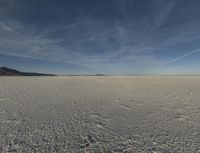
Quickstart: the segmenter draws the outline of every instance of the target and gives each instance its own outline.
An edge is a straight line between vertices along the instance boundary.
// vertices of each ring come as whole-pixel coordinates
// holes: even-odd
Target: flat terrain
[[[70,153],[131,153],[200,153],[200,77],[191,77],[187,76],[181,77],[118,77],[104,76],[106,77],[0,77],[0,152],[4,153],[9,152],[27,153],[31,152]]]

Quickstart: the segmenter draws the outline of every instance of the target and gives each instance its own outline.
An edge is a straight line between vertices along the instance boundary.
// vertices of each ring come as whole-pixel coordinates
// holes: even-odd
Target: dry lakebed
[[[76,76],[66,77],[0,77],[0,152],[5,153],[9,152],[24,153],[40,152],[49,153],[200,153],[200,77],[196,76],[132,76],[128,77],[106,76]]]

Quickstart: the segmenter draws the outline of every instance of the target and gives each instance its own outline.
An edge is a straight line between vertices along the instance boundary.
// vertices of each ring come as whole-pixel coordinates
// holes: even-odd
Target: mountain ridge
[[[17,70],[2,66],[1,68],[0,66],[0,76],[57,76],[53,74],[45,74],[41,73],[29,72],[22,72]]]

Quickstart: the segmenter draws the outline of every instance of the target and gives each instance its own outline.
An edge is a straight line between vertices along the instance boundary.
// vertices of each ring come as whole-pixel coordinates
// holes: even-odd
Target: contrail
[[[161,67],[165,66],[169,64],[173,63],[182,59],[193,54],[200,52],[200,49],[198,49],[193,51],[183,54],[185,55],[179,56],[173,59],[168,61],[168,62],[163,65],[161,65]]]

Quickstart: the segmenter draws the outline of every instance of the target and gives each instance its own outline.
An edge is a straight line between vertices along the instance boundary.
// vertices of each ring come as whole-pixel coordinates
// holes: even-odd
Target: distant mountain
[[[69,74],[67,75],[61,75],[64,76],[109,76],[111,75],[103,74],[85,74],[81,75],[75,74]]]
[[[56,76],[52,74],[47,74],[37,73],[33,73],[23,72],[13,69],[5,67],[0,67],[0,76]]]

